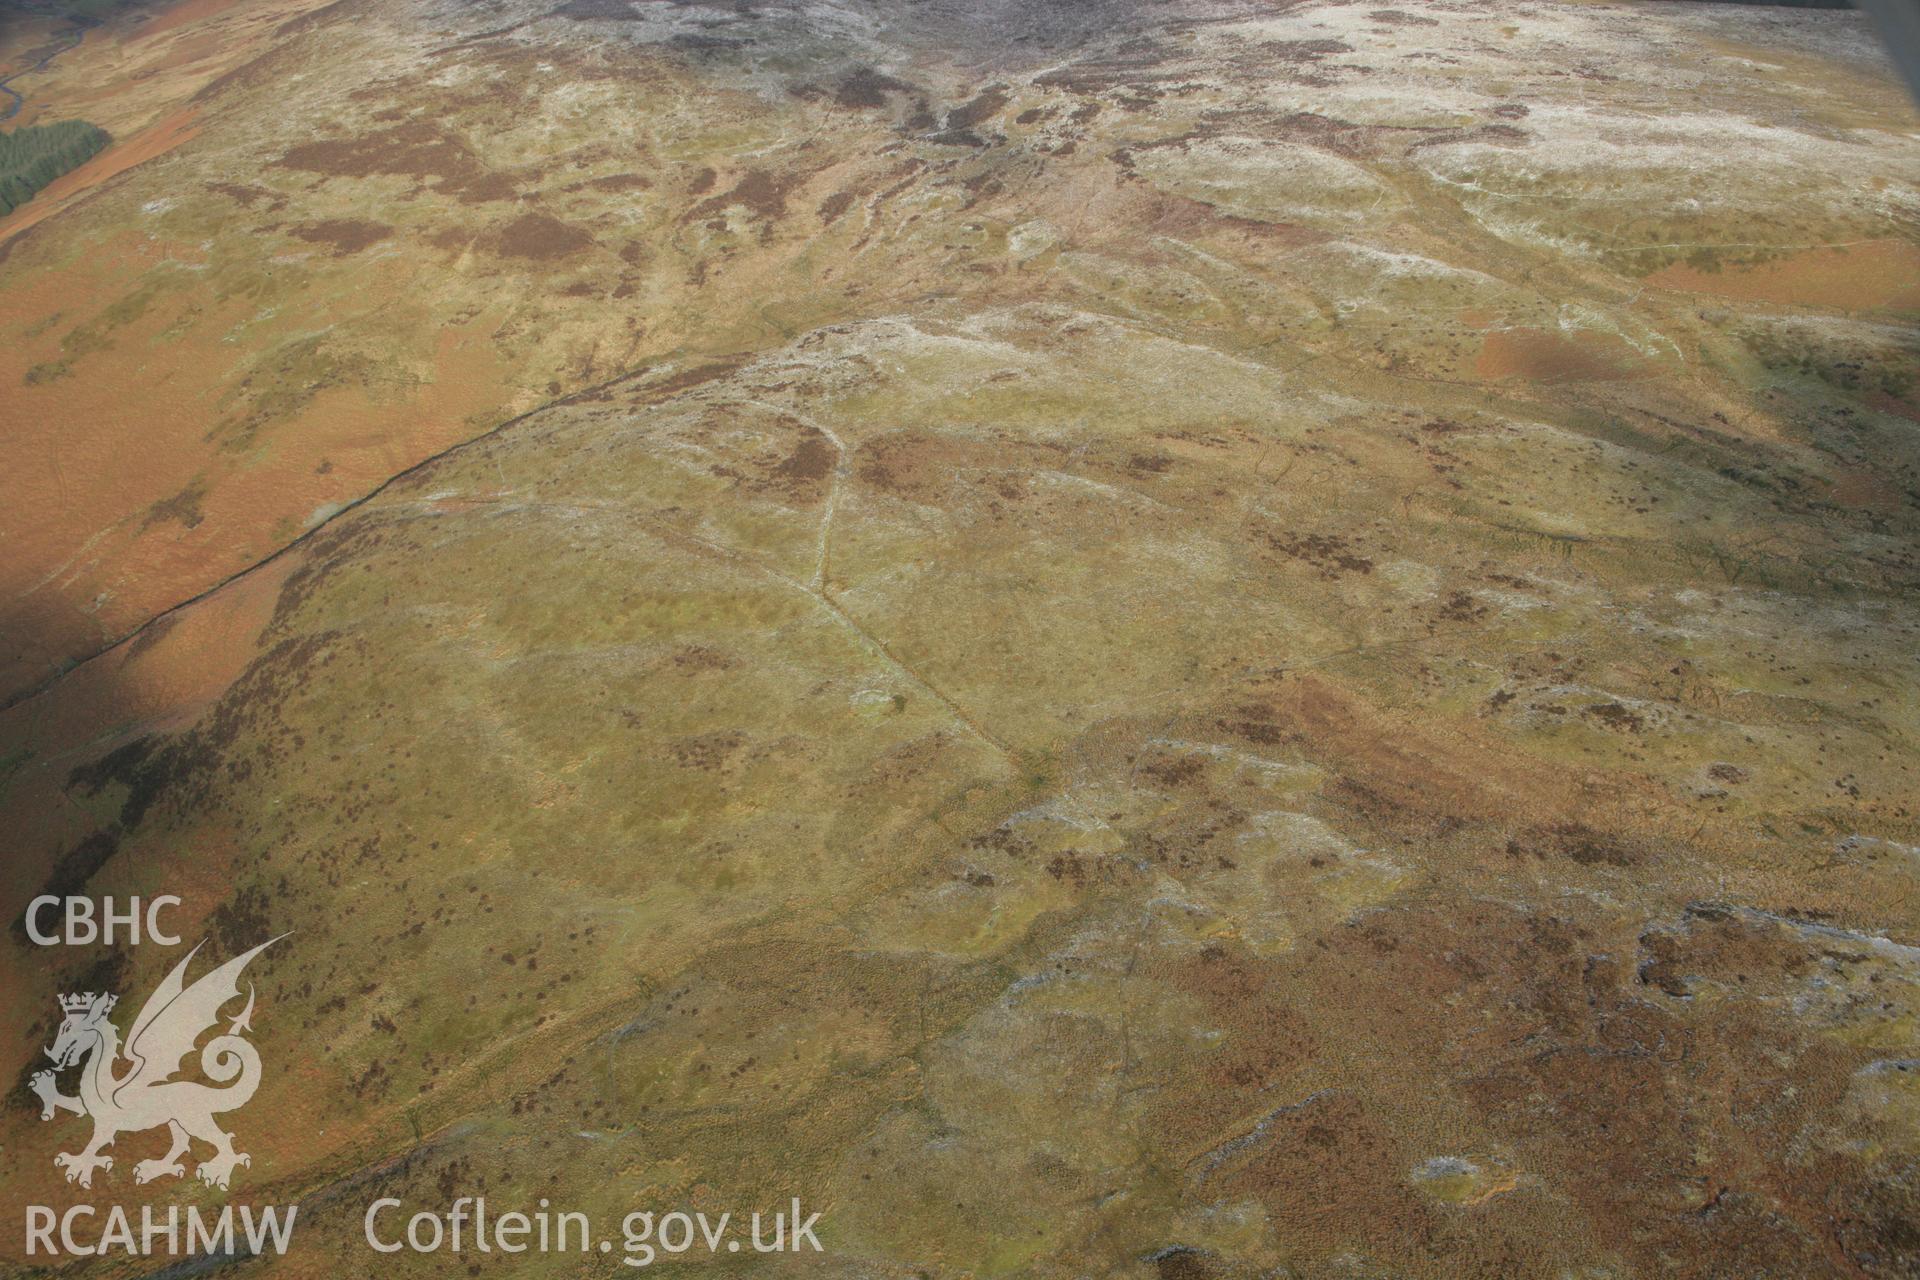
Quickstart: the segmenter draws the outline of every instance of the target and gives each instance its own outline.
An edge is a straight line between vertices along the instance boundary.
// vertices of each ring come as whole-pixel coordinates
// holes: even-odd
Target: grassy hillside
[[[102,128],[83,121],[63,121],[54,124],[22,128],[0,136],[0,216],[9,213],[61,175],[77,167],[107,146],[112,139]]]
[[[0,975],[0,1206],[46,1205],[98,1240],[112,1212],[220,1211],[196,1165],[142,1182],[168,1138],[127,1128],[84,1188],[66,1177],[91,1123],[35,1104],[70,993],[113,991],[121,1031],[195,943],[194,976],[284,933],[248,970],[260,1088],[220,1122],[246,1154],[226,1203],[300,1206],[289,1254],[250,1261],[28,1255],[20,1210],[0,1208],[0,1275],[601,1279],[638,1270],[602,1254],[373,1253],[365,1213],[393,1240],[414,1211],[586,1211],[603,1240],[632,1212],[819,1210],[823,1256],[659,1259],[667,1276],[1375,1280],[1755,1276],[1911,1280],[1920,1202],[1920,666],[1920,120],[1858,15],[1718,4],[1532,4],[1319,0],[793,0],[749,6],[602,0],[221,0],[95,31],[26,87],[120,139],[0,230]],[[22,917],[42,893],[126,904],[168,893],[178,945],[34,945]]]

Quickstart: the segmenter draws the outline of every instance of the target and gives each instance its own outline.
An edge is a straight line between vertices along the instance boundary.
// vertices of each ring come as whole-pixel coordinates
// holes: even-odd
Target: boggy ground
[[[15,634],[69,655],[313,525],[299,544],[0,714],[10,913],[44,887],[184,895],[183,925],[225,954],[293,929],[256,967],[266,1086],[231,1123],[255,1158],[236,1196],[304,1206],[286,1276],[339,1275],[373,1197],[562,1204],[610,1222],[634,1206],[823,1208],[827,1255],[784,1265],[820,1275],[1909,1276],[1920,1272],[1916,746],[1915,117],[1851,16],[1678,6],[1472,5],[621,5],[344,7],[319,15],[202,102],[198,135],[13,240],[0,287],[56,316],[15,352],[44,408],[179,395],[177,440],[132,456],[105,426],[67,483],[124,524],[15,604]],[[12,936],[9,1072],[32,1070],[61,990],[145,991],[175,957],[148,947],[54,966]],[[50,1161],[78,1122],[42,1128],[22,1083],[0,1118],[4,1202],[67,1201]],[[113,470],[204,475],[153,517]],[[463,1258],[512,1275],[614,1274],[611,1259]],[[440,444],[506,421],[339,514],[328,512]],[[116,581],[87,632],[36,625]],[[117,1173],[114,1199],[195,1195]],[[37,578],[24,528],[7,571]]]

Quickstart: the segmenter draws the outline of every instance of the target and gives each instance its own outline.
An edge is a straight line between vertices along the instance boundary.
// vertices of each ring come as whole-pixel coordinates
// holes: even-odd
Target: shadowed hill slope
[[[226,953],[293,929],[255,968],[265,1084],[244,1116],[249,1198],[302,1202],[300,1249],[261,1273],[333,1275],[373,1197],[558,1204],[610,1223],[635,1206],[820,1207],[823,1275],[1908,1275],[1916,1123],[1916,545],[1920,514],[1915,117],[1857,19],[1804,13],[1798,54],[1733,11],[1574,5],[1057,5],[1045,17],[936,6],[354,4],[313,18],[201,100],[193,137],[10,240],[0,373],[74,438],[0,441],[37,467],[89,464],[86,514],[42,534],[15,527],[10,632],[69,655],[163,598],[298,542],[0,714],[8,912],[48,885],[183,896],[180,927]],[[169,958],[149,948],[47,970],[14,938],[6,1075],[36,1070],[61,990],[150,988]],[[0,1113],[0,1177],[10,1204],[55,1192],[49,1130],[23,1105]],[[111,414],[136,389],[155,456],[118,487]],[[576,1275],[595,1260],[549,1255],[513,1274]],[[445,1260],[399,1255],[382,1272],[426,1275]]]

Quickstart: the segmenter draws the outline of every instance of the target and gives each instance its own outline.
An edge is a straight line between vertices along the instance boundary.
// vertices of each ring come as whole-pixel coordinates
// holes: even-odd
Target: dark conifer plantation
[[[11,212],[63,173],[75,169],[110,143],[110,136],[97,126],[83,121],[64,121],[53,124],[31,126],[0,134],[0,216]]]

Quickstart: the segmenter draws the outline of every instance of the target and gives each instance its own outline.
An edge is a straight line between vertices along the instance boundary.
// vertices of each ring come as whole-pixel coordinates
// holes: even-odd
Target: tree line
[[[0,216],[10,213],[62,174],[76,168],[108,145],[112,138],[100,127],[83,121],[63,121],[48,125],[35,125],[0,134]]]

